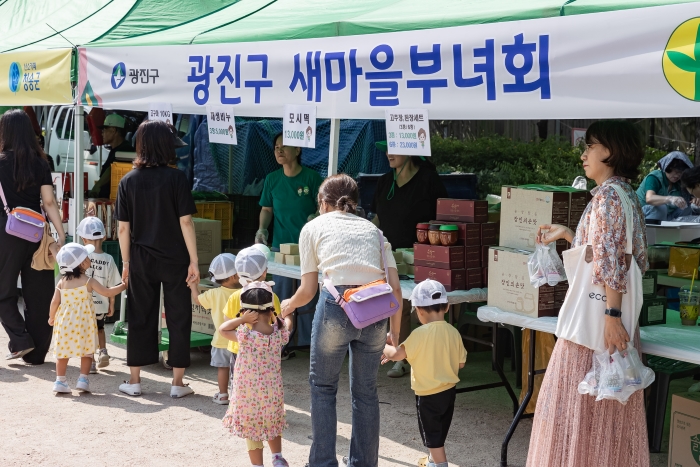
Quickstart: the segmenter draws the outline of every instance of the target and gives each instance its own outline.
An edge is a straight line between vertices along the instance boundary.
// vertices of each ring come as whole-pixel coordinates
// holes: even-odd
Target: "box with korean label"
[[[697,467],[700,463],[700,392],[687,392],[689,393],[673,394],[671,407],[668,467]]]
[[[461,246],[442,246],[422,244],[415,243],[414,246],[414,265],[428,267],[444,269],[464,269],[465,259],[465,247]]]
[[[456,290],[464,290],[466,286],[466,271],[463,269],[453,269],[453,270],[433,268],[420,266],[415,266],[414,270],[415,274],[415,282],[418,283],[428,279],[434,280],[440,282],[448,292]]]
[[[469,223],[475,223],[479,224],[488,222],[488,201],[453,199],[442,198],[437,200],[437,220],[444,221],[453,221]]]

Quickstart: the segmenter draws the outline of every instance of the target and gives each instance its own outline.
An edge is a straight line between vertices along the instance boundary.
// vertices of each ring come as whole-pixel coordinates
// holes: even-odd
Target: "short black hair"
[[[213,273],[209,272],[210,280],[215,283],[220,285],[225,282],[229,280],[235,276],[235,274],[232,275],[223,279],[217,279],[215,278]]]
[[[83,273],[84,275],[84,271],[80,268],[82,267],[78,266],[71,271],[68,271],[64,273],[63,273],[65,277],[67,280],[71,280],[80,278]]]
[[[614,175],[629,179],[636,179],[640,172],[639,168],[644,157],[644,147],[642,133],[639,127],[632,122],[621,120],[602,120],[594,123],[587,129],[585,138],[586,144],[599,143],[609,150],[610,156],[603,162],[614,169]]]
[[[675,159],[669,163],[665,170],[666,173],[670,173],[675,170],[677,171],[681,171],[681,172],[689,169],[687,163],[680,159]]]
[[[273,301],[273,294],[266,290],[261,288],[253,288],[242,293],[240,298],[242,303],[253,305],[262,305]],[[274,311],[274,305],[264,310],[248,310],[257,312],[260,314],[267,314]],[[240,317],[240,311],[236,316]],[[245,310],[243,307],[241,312]]]
[[[439,304],[435,304],[425,307],[419,306],[415,307],[418,308],[424,311],[429,312],[445,312],[449,308],[449,304],[447,303],[443,303]]]
[[[700,184],[700,166],[698,166],[684,171],[681,176],[681,182],[684,187],[689,189],[693,189]]]
[[[274,147],[276,143],[276,142],[279,138],[283,138],[283,134],[284,133],[280,132],[273,138],[273,154],[274,152]],[[297,158],[297,162],[298,162],[300,166],[302,163],[302,155],[303,149],[300,147],[298,147],[299,151],[299,154]]]

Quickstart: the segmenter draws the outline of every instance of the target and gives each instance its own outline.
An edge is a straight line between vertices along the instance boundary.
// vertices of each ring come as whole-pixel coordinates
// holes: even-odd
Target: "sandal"
[[[10,352],[10,353],[6,355],[6,360],[11,360],[20,358],[34,350],[34,348],[30,348],[28,349],[27,349],[15,352]]]

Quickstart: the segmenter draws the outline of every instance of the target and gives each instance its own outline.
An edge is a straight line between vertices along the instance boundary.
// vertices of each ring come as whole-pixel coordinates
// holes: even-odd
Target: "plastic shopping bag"
[[[528,268],[531,284],[536,288],[546,285],[554,286],[563,281],[566,281],[566,275],[563,264],[556,251],[550,245],[546,246],[538,243],[535,250],[528,258]]]

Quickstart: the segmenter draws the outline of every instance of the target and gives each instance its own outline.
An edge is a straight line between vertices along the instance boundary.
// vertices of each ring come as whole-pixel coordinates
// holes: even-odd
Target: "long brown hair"
[[[350,213],[355,214],[358,203],[359,194],[357,183],[349,176],[345,174],[337,174],[326,178],[319,187],[318,197],[319,205],[324,202],[338,210]]]
[[[166,166],[176,158],[174,134],[171,129],[165,122],[154,120],[142,122],[136,133],[135,143],[137,156],[133,163],[135,167],[139,168],[159,166]]]
[[[39,157],[47,160],[46,156],[38,143],[30,118],[23,110],[16,109],[6,112],[0,119],[0,158],[4,157],[7,152],[14,152],[13,178],[17,186],[17,190],[21,191],[38,183],[38,175],[34,170],[34,158]]]

